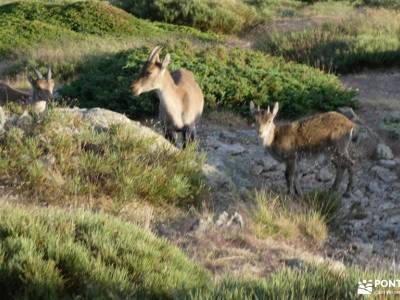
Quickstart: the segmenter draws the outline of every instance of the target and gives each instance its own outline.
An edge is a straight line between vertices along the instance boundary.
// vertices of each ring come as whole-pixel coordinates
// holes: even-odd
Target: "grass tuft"
[[[314,243],[321,244],[327,239],[327,227],[324,220],[319,211],[309,208],[305,209],[300,207],[295,207],[295,203],[291,199],[287,197],[272,194],[263,190],[256,192],[256,206],[253,213],[253,222],[252,230],[257,237],[262,238],[268,237],[281,238],[292,240],[303,237],[309,239]]]
[[[62,113],[56,109],[51,109],[41,117],[18,117],[0,137],[0,176],[3,184],[20,191],[30,198],[49,203],[91,203],[95,206],[101,206],[101,199],[111,201],[113,209],[119,209],[121,205],[136,201],[142,200],[157,204],[173,203],[180,204],[190,201],[199,193],[202,187],[201,174],[202,156],[197,154],[193,146],[181,151],[173,151],[165,146],[155,146],[154,138],[144,137],[137,129],[123,125],[115,125],[106,130],[96,130],[88,123],[72,114]]]

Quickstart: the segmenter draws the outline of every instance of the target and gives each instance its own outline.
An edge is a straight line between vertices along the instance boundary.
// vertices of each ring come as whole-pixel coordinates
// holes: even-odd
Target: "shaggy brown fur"
[[[14,102],[23,103],[28,101],[30,97],[30,95],[29,94],[15,89],[4,83],[0,83],[0,105],[4,105],[8,102]]]
[[[290,194],[301,193],[301,189],[297,177],[297,161],[303,154],[325,152],[330,152],[332,155],[332,160],[335,165],[337,170],[335,180],[332,187],[333,190],[338,190],[345,170],[349,171],[349,182],[346,190],[346,194],[351,192],[353,181],[353,173],[352,168],[353,162],[349,156],[348,147],[352,137],[353,130],[355,126],[353,122],[340,113],[334,112],[321,113],[304,119],[288,123],[279,124],[275,124],[274,121],[279,108],[277,102],[272,113],[268,107],[268,110],[256,110],[252,102],[250,108],[257,121],[259,135],[264,147],[275,159],[286,164],[286,168],[285,175],[287,182],[288,189]]]

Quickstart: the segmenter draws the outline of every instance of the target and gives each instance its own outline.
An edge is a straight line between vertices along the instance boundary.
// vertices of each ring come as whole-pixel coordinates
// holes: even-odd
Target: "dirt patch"
[[[400,70],[394,69],[395,70],[383,71],[368,71],[358,74],[354,74],[342,76],[340,78],[344,85],[349,88],[356,89],[359,93],[356,98],[359,102],[359,106],[356,110],[356,112],[365,123],[378,133],[382,140],[392,148],[397,157],[400,155],[400,140],[393,138],[390,133],[383,129],[382,128],[381,124],[384,118],[396,112],[400,112]]]

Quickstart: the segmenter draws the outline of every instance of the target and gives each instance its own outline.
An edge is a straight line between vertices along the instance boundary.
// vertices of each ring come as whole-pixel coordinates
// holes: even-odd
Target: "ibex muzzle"
[[[196,131],[196,124],[199,120],[202,114],[204,105],[204,99],[202,91],[195,79],[193,73],[183,68],[170,73],[167,68],[171,59],[170,54],[167,54],[161,63],[159,56],[161,48],[156,46],[151,52],[143,67],[138,79],[134,81],[131,87],[134,95],[138,96],[143,93],[155,90],[160,100],[159,109],[159,117],[166,138],[176,145],[176,132],[182,132],[183,140],[183,147],[195,139]]]
[[[302,155],[315,153],[326,152],[332,154],[332,160],[336,168],[336,175],[335,180],[332,186],[333,190],[338,191],[343,178],[345,170],[348,170],[349,176],[349,180],[345,194],[350,194],[353,183],[353,162],[349,155],[348,148],[351,141],[353,132],[355,125],[350,120],[340,113],[334,112],[321,113],[313,116],[289,123],[277,124],[274,121],[279,109],[277,102],[271,112],[268,106],[267,110],[256,109],[252,101],[249,107],[257,122],[258,135],[265,149],[277,160],[286,164],[286,169],[285,174],[288,190],[290,194],[301,194],[301,190],[297,174],[297,161]]]

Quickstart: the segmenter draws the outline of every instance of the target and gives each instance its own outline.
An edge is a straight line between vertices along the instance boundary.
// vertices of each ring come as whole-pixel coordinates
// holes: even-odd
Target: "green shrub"
[[[130,43],[136,40],[147,39],[178,38],[187,37],[210,41],[214,41],[220,39],[214,34],[204,33],[189,27],[158,23],[141,20],[105,2],[92,1],[66,2],[51,4],[40,2],[18,2],[0,6],[0,57],[9,56],[17,56],[43,46],[47,44],[47,59],[60,55],[51,52],[52,47],[58,49],[57,45],[64,44],[70,40],[75,44],[90,42],[91,38],[102,37],[106,44],[111,37],[113,41],[118,38],[123,42],[122,37]],[[69,62],[64,62],[65,66]],[[64,51],[60,48],[59,52]],[[46,60],[45,64],[50,63]]]
[[[188,44],[179,44],[167,47],[172,56],[171,70],[184,67],[193,72],[204,92],[207,107],[211,109],[226,108],[241,112],[248,113],[248,104],[252,100],[264,107],[278,100],[282,105],[282,114],[290,117],[302,115],[315,111],[322,111],[331,110],[337,107],[350,104],[354,93],[343,88],[335,76],[325,74],[309,67],[292,63],[285,63],[282,59],[266,56],[261,53],[248,50],[228,49],[221,47],[207,47],[203,49],[194,48]],[[131,116],[140,116],[144,113],[154,113],[155,105],[157,101],[154,96],[147,94],[136,98],[131,94],[130,85],[138,74],[150,51],[150,48],[137,48],[130,51],[120,53],[115,55],[95,58],[82,65],[78,78],[68,86],[64,87],[61,91],[62,95],[73,98],[78,98],[81,106],[99,106],[126,113]]]
[[[201,176],[202,157],[191,147],[182,151],[176,151],[160,146],[155,147],[153,138],[143,137],[140,132],[130,127],[119,125],[103,131],[94,130],[87,122],[72,114],[67,114],[51,109],[41,117],[26,118],[12,126],[0,137],[0,175],[4,184],[20,191],[28,197],[49,203],[63,204],[67,203],[83,205],[87,203],[100,208],[103,202],[110,206],[105,208],[118,210],[121,206],[132,201],[145,200],[156,204],[171,203],[181,204],[189,201],[198,194],[202,187]]]
[[[209,300],[207,299],[230,300],[241,299],[245,300],[256,299],[286,299],[290,300],[301,299],[359,299],[357,292],[358,282],[363,280],[384,279],[390,278],[395,279],[400,275],[389,271],[382,272],[376,271],[363,271],[353,268],[349,268],[341,270],[335,270],[325,264],[317,265],[306,265],[300,269],[294,269],[284,268],[265,279],[252,279],[230,278],[224,279],[211,289],[202,290],[200,289],[192,293],[190,299]],[[377,293],[377,289],[375,289],[373,294]],[[381,289],[382,293],[386,289]]]
[[[136,226],[105,215],[88,213],[82,211],[72,212],[50,209],[25,209],[3,205],[0,209],[0,291],[4,299],[171,299],[178,291],[204,287],[210,281],[208,273],[204,269],[188,260],[183,253],[166,241]]]
[[[342,73],[354,72],[367,67],[392,67],[400,64],[400,42],[398,38],[398,33],[400,26],[400,14],[395,12],[380,10],[367,10],[366,12],[338,22],[329,22],[319,25],[308,27],[302,30],[286,31],[270,31],[257,44],[257,48],[267,53],[278,56],[282,56],[286,59],[306,64],[326,70]]]
[[[304,205],[313,211],[317,212],[324,220],[327,224],[334,222],[342,206],[342,200],[340,196],[336,193],[331,191],[320,191],[318,192],[312,192],[304,195],[300,200]]]
[[[123,1],[115,0],[110,2],[124,9],[141,18],[145,18],[165,22],[191,26],[199,29],[205,31],[209,30],[222,33],[232,33],[237,32],[246,27],[255,24],[258,18],[256,12],[242,1],[234,1],[224,0],[220,1],[210,0],[189,0],[185,1],[177,0],[121,0]]]
[[[366,6],[377,7],[392,8],[396,8],[396,9],[400,8],[400,4],[398,0],[352,0],[353,3],[357,6]]]

